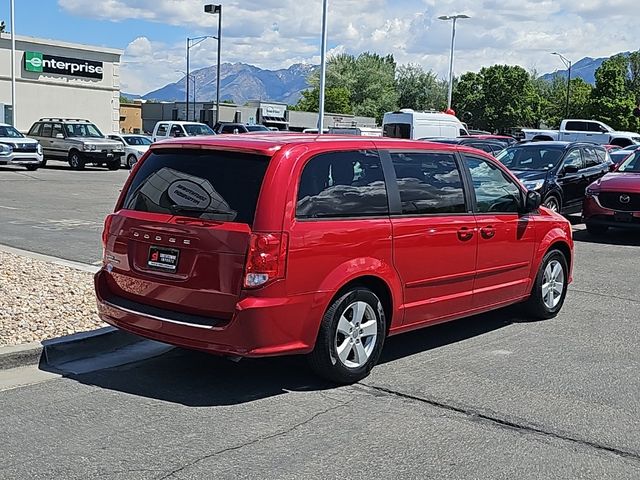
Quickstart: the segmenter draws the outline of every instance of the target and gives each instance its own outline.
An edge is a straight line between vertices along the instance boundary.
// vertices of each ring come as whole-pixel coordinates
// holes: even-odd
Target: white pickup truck
[[[624,147],[634,144],[640,144],[640,134],[633,132],[628,132],[616,131],[607,125],[601,122],[593,120],[578,120],[568,119],[561,122],[560,130],[552,130],[522,129],[526,140],[539,141],[552,141],[556,140],[573,142],[577,141],[595,143],[604,145],[609,144]]]

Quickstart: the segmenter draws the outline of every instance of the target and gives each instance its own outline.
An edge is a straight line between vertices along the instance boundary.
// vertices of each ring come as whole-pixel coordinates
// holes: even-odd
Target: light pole
[[[15,69],[16,57],[15,34],[15,7],[14,0],[10,1],[11,41],[11,95],[12,99],[11,114],[11,123],[16,129],[16,74]],[[5,122],[4,113],[1,121]]]
[[[318,134],[323,135],[324,118],[325,100],[326,67],[327,40],[328,28],[328,0],[323,0],[322,29],[321,52],[321,68],[320,75],[319,100]]]
[[[194,115],[194,121],[195,119],[195,108],[197,97],[196,78],[192,75],[185,72],[181,70],[175,70],[176,73],[180,73],[185,76],[186,85],[187,89],[187,92],[189,92],[189,81],[191,80],[193,87],[193,93]],[[185,120],[189,121],[189,113],[187,109],[186,117]],[[189,98],[187,95],[187,106],[188,104]]]
[[[217,71],[216,94],[216,123],[218,123],[220,116],[220,90],[221,58],[221,45],[222,23],[222,5],[218,4],[209,4],[204,6],[204,13],[218,14],[218,32],[217,39],[218,43],[217,58]]]
[[[216,37],[207,35],[208,36],[203,36],[191,38],[187,38],[186,45],[186,76],[190,78],[190,49],[194,47],[202,42],[207,39],[216,39]],[[189,84],[187,80],[186,91],[186,115],[187,121],[189,118],[190,109],[189,106]],[[195,108],[195,97],[194,99],[194,110]],[[195,117],[195,110],[194,115]]]
[[[452,27],[451,48],[450,52],[449,73],[448,98],[447,109],[451,109],[452,103],[453,79],[454,55],[455,38],[456,30],[456,23],[458,19],[469,19],[470,16],[463,14],[459,14],[455,15],[449,15],[437,17],[441,20],[446,21],[452,20]]]
[[[569,119],[570,103],[570,88],[571,76],[572,62],[558,52],[552,52],[552,55],[555,55],[559,57],[565,66],[568,70],[567,92],[566,99],[566,107],[565,118]]]

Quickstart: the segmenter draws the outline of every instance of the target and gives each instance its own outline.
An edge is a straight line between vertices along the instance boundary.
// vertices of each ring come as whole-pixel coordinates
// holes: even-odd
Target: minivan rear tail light
[[[287,250],[288,246],[288,235],[285,233],[253,233],[250,238],[250,241],[246,264],[244,283],[244,288],[257,288],[265,285],[275,280],[285,278]]]
[[[102,235],[103,257],[104,259],[104,255],[106,251],[108,238],[109,236],[109,232],[115,215],[114,214],[110,214],[105,218],[104,225]]]

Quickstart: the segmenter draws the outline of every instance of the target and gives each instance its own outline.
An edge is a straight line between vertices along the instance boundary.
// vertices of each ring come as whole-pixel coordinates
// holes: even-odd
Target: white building
[[[16,103],[15,116],[17,129],[26,133],[34,122],[44,117],[67,118],[82,118],[92,121],[106,134],[119,131],[119,101],[120,91],[119,68],[122,51],[113,49],[20,36],[16,36]],[[0,37],[0,122],[10,119],[11,93],[11,36],[3,33]]]

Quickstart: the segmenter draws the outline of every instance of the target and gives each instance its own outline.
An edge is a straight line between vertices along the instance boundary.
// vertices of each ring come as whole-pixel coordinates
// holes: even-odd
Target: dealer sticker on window
[[[171,272],[175,272],[177,268],[179,255],[179,250],[167,248],[151,246],[149,251],[149,255],[147,265],[152,268],[158,269]]]

